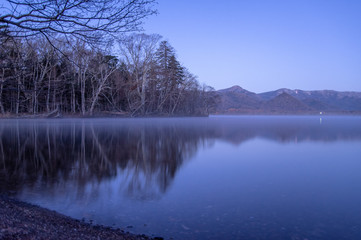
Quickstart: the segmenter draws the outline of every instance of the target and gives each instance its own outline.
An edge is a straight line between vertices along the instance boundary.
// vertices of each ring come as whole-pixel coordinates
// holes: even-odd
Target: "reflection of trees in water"
[[[200,144],[204,142],[207,132],[200,128],[182,126],[178,124],[148,124],[137,121],[133,123],[126,121],[120,124],[109,121],[106,125],[79,120],[59,123],[44,121],[19,121],[15,123],[4,124],[0,126],[0,155],[1,161],[0,180],[8,186],[1,186],[13,190],[19,189],[24,181],[28,186],[41,182],[51,183],[66,182],[76,182],[80,191],[90,181],[97,182],[114,177],[119,173],[124,174],[127,192],[131,195],[139,195],[144,198],[143,193],[149,196],[153,194],[165,192],[172,181],[181,165],[196,152]]]
[[[93,120],[51,120],[3,121],[0,127],[0,190],[16,190],[21,188],[25,181],[27,186],[42,184],[65,184],[74,183],[80,193],[88,183],[94,183],[93,188],[99,187],[99,183],[104,180],[122,176],[121,186],[131,197],[144,198],[155,197],[165,192],[172,182],[181,165],[193,156],[199,147],[206,143],[213,143],[214,139],[222,139],[235,144],[239,144],[256,137],[260,137],[282,142],[319,141],[361,140],[361,123],[360,118],[334,119],[326,119],[321,125],[317,118],[255,118],[217,118],[169,119]]]

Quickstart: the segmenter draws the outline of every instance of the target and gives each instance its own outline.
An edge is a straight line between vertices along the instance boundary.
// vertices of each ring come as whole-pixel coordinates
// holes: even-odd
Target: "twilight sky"
[[[228,0],[224,1],[206,0],[158,0],[158,6],[159,14],[146,20],[144,27],[147,33],[157,33],[161,35],[176,49],[178,58],[191,72],[199,77],[199,81],[220,89],[238,85],[256,93],[284,88],[311,90],[319,90],[328,89],[344,91],[361,91],[361,0]]]

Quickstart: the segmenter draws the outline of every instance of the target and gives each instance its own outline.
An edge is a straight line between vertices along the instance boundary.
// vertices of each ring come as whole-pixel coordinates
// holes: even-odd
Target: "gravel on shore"
[[[53,211],[9,198],[9,197],[0,195],[0,239],[74,239],[110,239],[133,240],[163,239],[161,238],[153,238],[143,235],[136,235],[117,229],[101,226],[96,226],[76,220]]]

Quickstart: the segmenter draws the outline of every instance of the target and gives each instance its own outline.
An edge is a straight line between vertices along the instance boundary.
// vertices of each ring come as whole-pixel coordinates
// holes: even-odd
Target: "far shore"
[[[346,111],[342,112],[293,112],[237,112],[217,113],[213,113],[209,115],[223,116],[222,115],[243,116],[247,115],[252,116],[322,116],[360,116],[361,112],[359,111]]]
[[[163,115],[156,114],[140,115],[136,115],[134,116],[129,113],[123,112],[98,112],[91,115],[90,114],[72,113],[74,114],[68,113],[63,114],[59,113],[55,114],[50,113],[30,114],[14,114],[10,113],[0,114],[0,119],[37,119],[42,118],[46,119],[77,118],[144,118],[165,117],[169,118],[182,117],[206,117],[210,116],[206,114],[186,115],[173,115],[161,114]]]
[[[147,240],[152,239],[157,240],[164,239],[161,237],[151,237],[144,235],[137,235],[118,229],[114,229],[109,227],[94,225],[70,218],[56,212],[23,202],[17,200],[4,195],[0,195],[0,239],[80,239],[91,240],[104,239],[139,240]]]
[[[39,114],[33,115],[35,114],[10,114],[6,113],[4,114],[0,114],[0,119],[55,119],[78,118],[85,118],[83,119],[92,118],[166,118],[189,117],[198,117],[221,116],[225,116],[229,115],[234,116],[293,116],[324,116],[360,116],[361,112],[357,111],[345,111],[343,112],[237,112],[215,113],[211,113],[208,115],[141,115],[133,116],[127,113],[111,112],[99,112],[92,115],[87,114],[83,115],[79,113],[71,114],[64,114],[50,115],[46,113]]]

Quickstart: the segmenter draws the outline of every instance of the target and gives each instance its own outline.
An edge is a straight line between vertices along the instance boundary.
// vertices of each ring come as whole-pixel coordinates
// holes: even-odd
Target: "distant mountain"
[[[218,95],[219,95],[218,102],[218,109],[221,111],[225,110],[231,112],[245,112],[252,111],[261,107],[262,103],[262,99],[258,97],[258,95],[257,94],[246,90],[238,86],[234,86],[230,88],[217,91]]]
[[[313,91],[295,90],[284,88],[273,91],[261,93],[257,94],[246,90],[238,86],[233,86],[233,87],[217,91],[218,98],[217,103],[217,113],[271,113],[317,113],[321,112],[330,113],[361,113],[361,92],[341,92],[330,90]]]
[[[294,112],[296,113],[302,111],[302,112],[307,111],[312,111],[313,109],[308,106],[304,103],[289,94],[285,92],[284,92],[279,95],[264,103],[262,107],[262,109],[272,112]]]

